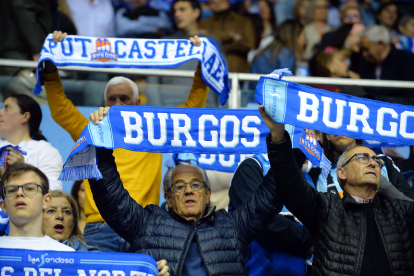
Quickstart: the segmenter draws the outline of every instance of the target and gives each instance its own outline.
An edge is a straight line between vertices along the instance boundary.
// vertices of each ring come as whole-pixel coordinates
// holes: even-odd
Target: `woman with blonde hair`
[[[73,248],[77,251],[99,251],[98,247],[87,245],[85,241],[79,226],[80,214],[79,206],[75,199],[69,194],[63,191],[55,190],[49,192],[53,198],[48,208],[45,209],[43,217],[43,233],[60,242]]]

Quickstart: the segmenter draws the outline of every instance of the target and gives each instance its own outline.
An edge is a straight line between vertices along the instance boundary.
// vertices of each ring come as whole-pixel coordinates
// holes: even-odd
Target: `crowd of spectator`
[[[32,95],[35,76],[30,70],[14,67],[0,67],[0,76],[14,76],[2,89],[3,104],[0,110],[0,155],[8,155],[1,170],[0,195],[0,248],[66,251],[134,252],[153,256],[158,262],[161,275],[309,275],[312,271],[316,274],[390,275],[394,272],[408,273],[414,271],[414,244],[411,238],[413,227],[414,193],[403,173],[414,170],[414,145],[407,158],[391,157],[362,146],[363,140],[315,132],[324,153],[333,165],[325,179],[319,169],[311,166],[303,153],[291,150],[290,140],[281,125],[277,125],[259,108],[263,120],[272,132],[267,139],[269,155],[257,155],[242,162],[235,173],[222,174],[185,164],[169,169],[161,185],[162,153],[132,152],[122,149],[98,149],[98,165],[104,176],[101,180],[83,180],[74,182],[71,194],[62,191],[62,183],[57,180],[63,165],[61,154],[46,140],[39,128],[43,117],[39,104],[48,103],[52,118],[76,141],[89,120],[98,125],[109,108],[101,108],[86,119],[65,94],[62,78],[72,77],[107,80],[103,101],[104,106],[153,104],[197,108],[214,107],[218,99],[204,83],[198,61],[192,60],[173,69],[196,71],[193,80],[165,77],[97,76],[92,73],[69,76],[50,61],[44,63],[44,91],[39,98]],[[335,78],[414,81],[414,9],[403,1],[367,0],[259,0],[255,1],[197,0],[154,1],[148,0],[113,1],[108,0],[0,1],[0,59],[38,60],[45,37],[55,29],[53,41],[62,41],[68,34],[98,37],[189,39],[197,47],[200,42],[196,36],[213,40],[226,61],[230,72],[267,74],[276,69],[287,68],[296,75]],[[324,85],[322,89],[375,99],[385,95],[408,95],[413,90],[345,88]],[[357,173],[368,168],[371,173],[369,186]],[[158,208],[161,189],[167,205]],[[363,232],[363,250],[354,238]],[[136,83],[149,83],[145,95]],[[188,86],[174,93],[169,86]],[[360,229],[361,209],[365,212],[362,220],[366,229]],[[377,267],[370,266],[374,259],[381,262]],[[358,203],[366,203],[362,209],[354,206]],[[251,82],[248,86],[252,91],[256,84]],[[315,258],[313,269],[311,259],[314,254]]]

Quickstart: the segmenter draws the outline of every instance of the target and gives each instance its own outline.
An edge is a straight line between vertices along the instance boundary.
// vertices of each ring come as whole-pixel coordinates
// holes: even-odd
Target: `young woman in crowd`
[[[273,70],[283,68],[288,68],[293,72],[295,72],[297,63],[301,58],[306,42],[303,26],[298,20],[288,20],[283,22],[277,31],[273,41],[264,49],[256,54],[251,65],[251,73],[256,73],[267,74],[272,72]]]
[[[298,20],[304,25],[306,25],[306,16],[307,10],[309,6],[310,1],[308,0],[298,0],[293,8],[293,18]]]
[[[386,27],[390,33],[391,37],[395,36],[397,34],[396,27],[398,19],[398,7],[395,3],[391,2],[389,2],[387,3],[382,4],[378,10],[376,17],[378,26],[379,25],[381,25]]]
[[[51,203],[47,209],[45,209],[43,217],[43,233],[60,242],[73,248],[77,251],[99,251],[97,247],[87,245],[83,237],[79,224],[80,216],[79,205],[73,197],[65,192],[56,190],[50,192],[52,199]]]
[[[399,34],[395,37],[393,39],[393,43],[396,48],[402,50],[406,50],[411,52],[414,53],[414,16],[412,15],[404,15],[399,22],[398,27]]]
[[[350,55],[350,51],[343,49],[338,49],[331,46],[328,46],[316,56],[316,76],[322,77],[343,78],[359,78],[359,75],[349,70],[349,64],[348,59]]]
[[[320,42],[323,35],[324,34],[333,30],[331,26],[327,24],[328,12],[328,8],[329,4],[327,0],[312,0],[307,11],[307,24],[305,28],[305,32],[306,38],[307,43],[305,52],[303,56],[303,60],[308,61],[311,59],[314,53],[314,47]]]
[[[25,95],[16,94],[9,97],[4,101],[0,111],[0,148],[8,146],[9,155],[7,157],[7,165],[11,165],[17,162],[24,162],[32,165],[40,169],[48,178],[51,190],[62,190],[62,184],[58,179],[63,166],[62,158],[57,149],[47,142],[39,129],[42,118],[42,113],[39,104],[30,97]],[[11,147],[17,147],[26,154],[23,154],[18,150]]]
[[[336,173],[337,165],[336,165],[341,154],[349,147],[359,144],[363,144],[363,140],[350,138],[345,136],[324,134],[322,139],[323,151],[326,156],[332,164],[332,167],[326,179],[322,176],[320,168],[312,168],[309,174],[316,185],[318,191],[323,192],[329,192],[341,194],[342,190],[338,182]],[[390,183],[406,196],[414,199],[414,193],[407,181],[397,168],[391,158],[383,154],[379,154],[376,156],[380,157],[384,164],[384,165],[380,173],[387,178]]]
[[[268,0],[259,0],[258,3],[259,10],[259,14],[262,20],[263,27],[263,31],[262,35],[263,39],[265,37],[274,35],[274,34],[276,30],[276,19],[275,14],[273,11],[273,7],[272,3]]]
[[[71,194],[73,197],[77,202],[80,208],[79,227],[80,230],[83,235],[83,233],[86,224],[86,220],[87,220],[84,210],[85,196],[85,191],[84,184],[83,180],[77,180],[79,181],[75,181],[73,185],[71,190]]]

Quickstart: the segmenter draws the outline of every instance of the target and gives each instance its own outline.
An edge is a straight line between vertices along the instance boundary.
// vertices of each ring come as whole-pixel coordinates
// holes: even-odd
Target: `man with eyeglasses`
[[[337,194],[319,192],[304,181],[295,162],[289,137],[284,130],[284,126],[273,122],[261,106],[259,110],[264,121],[271,131],[271,144],[268,144],[269,158],[278,196],[283,204],[298,218],[315,238],[312,275],[413,275],[414,267],[414,202],[410,199],[379,189],[381,173],[382,162],[371,149],[360,145],[347,149],[338,160],[337,167],[338,180],[344,192],[342,197]]]
[[[102,174],[103,178],[99,180],[89,180],[95,202],[100,212],[108,225],[130,244],[133,251],[137,253],[150,255],[156,259],[163,259],[167,260],[171,275],[191,276],[224,275],[245,275],[245,264],[247,245],[259,236],[273,218],[282,208],[277,199],[273,181],[266,177],[257,191],[235,211],[228,213],[223,209],[219,210],[209,207],[211,191],[211,186],[205,171],[201,168],[183,165],[168,170],[164,177],[163,186],[168,207],[168,213],[156,205],[148,205],[144,208],[135,201],[124,188],[111,150],[103,148],[97,148],[98,167]],[[104,115],[102,107],[98,112],[90,114],[90,118],[93,123],[99,124],[100,118]]]
[[[0,182],[0,194],[3,199],[0,201],[0,205],[3,211],[9,215],[10,227],[9,235],[0,237],[0,248],[28,249],[37,250],[68,251],[75,251],[74,249],[42,234],[43,211],[48,207],[51,202],[51,196],[48,192],[49,188],[48,180],[44,173],[35,167],[25,163],[16,163],[8,168],[3,175]]]

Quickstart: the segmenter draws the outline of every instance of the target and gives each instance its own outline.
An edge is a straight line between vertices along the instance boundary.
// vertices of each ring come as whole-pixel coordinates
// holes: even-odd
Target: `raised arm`
[[[133,243],[137,233],[148,219],[150,213],[135,201],[124,188],[116,166],[115,159],[112,154],[113,150],[102,148],[97,148],[98,167],[102,174],[103,178],[99,180],[89,179],[90,186],[92,191],[94,200],[103,218],[114,231],[129,243]]]
[[[201,74],[201,66],[199,62],[193,80],[193,84],[188,97],[187,101],[183,104],[178,107],[204,108],[207,100],[208,93],[209,87],[205,84]],[[201,45],[201,42],[197,35],[189,39],[193,44],[193,45],[197,47]]]
[[[414,199],[414,192],[410,185],[408,183],[406,179],[399,169],[390,157],[383,154],[381,154],[377,155],[383,160],[387,169],[388,177],[389,181],[395,188],[406,196],[412,199]]]
[[[44,76],[44,84],[47,95],[48,102],[52,117],[59,125],[69,133],[74,141],[78,139],[81,133],[86,126],[88,122],[87,118],[82,114],[79,111],[67,97],[64,92],[60,76],[56,67],[51,61],[45,61]],[[55,43],[64,39],[68,34],[57,31],[53,32],[53,39]]]
[[[230,213],[236,225],[237,229],[239,229],[240,235],[243,238],[245,243],[248,244],[254,240],[267,229],[268,226],[271,222],[275,215],[281,211],[283,207],[277,198],[274,183],[269,175],[267,174],[257,189],[250,198],[243,202],[237,209]]]
[[[327,204],[325,198],[303,179],[302,175],[295,161],[291,142],[288,133],[284,131],[284,125],[276,124],[264,110],[263,105],[258,108],[263,120],[269,128],[271,132],[267,139],[268,155],[275,184],[277,193],[280,200],[294,216],[298,218],[309,231],[313,235],[315,235],[318,221],[322,219],[327,208]]]
[[[90,186],[94,200],[102,216],[109,226],[123,238],[130,243],[134,241],[139,230],[149,218],[150,212],[145,209],[132,198],[124,187],[117,169],[114,156],[112,155],[113,150],[102,148],[96,148],[99,169],[102,174],[103,178],[99,180],[89,179]],[[109,111],[109,107],[104,108],[100,107],[98,110],[90,114],[90,119],[92,123],[99,124],[105,115]]]

